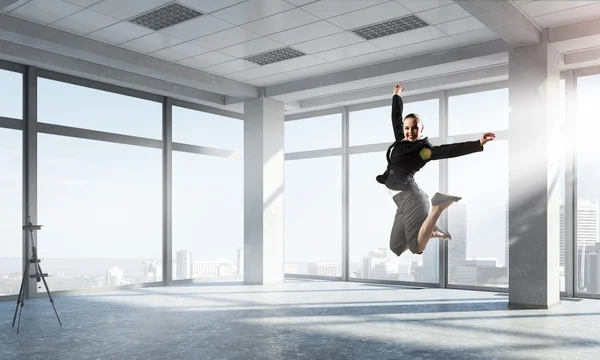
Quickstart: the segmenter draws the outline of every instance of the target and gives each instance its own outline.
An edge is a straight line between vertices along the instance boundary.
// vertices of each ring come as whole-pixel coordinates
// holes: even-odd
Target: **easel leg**
[[[13,318],[12,327],[15,327],[14,326],[20,303],[22,308],[24,301],[26,285],[28,277],[28,271],[29,264],[27,264],[23,272],[23,276],[17,301],[15,312]]]
[[[61,327],[62,327],[62,323],[60,319],[56,309],[55,304],[52,297],[46,281],[45,278],[46,277],[41,277],[41,278],[43,282],[47,293],[49,298],[49,300],[52,305],[58,321]],[[40,266],[38,262],[37,266],[37,270],[38,268],[40,274],[42,274],[41,266]]]

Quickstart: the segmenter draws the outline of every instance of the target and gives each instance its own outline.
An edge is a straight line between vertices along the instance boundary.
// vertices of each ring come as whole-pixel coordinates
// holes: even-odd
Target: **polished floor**
[[[600,359],[600,300],[563,301],[560,305],[549,310],[507,310],[507,294],[443,289],[426,289],[370,284],[316,281],[288,280],[285,284],[274,286],[246,286],[236,282],[218,282],[54,297],[64,327],[59,327],[50,303],[44,298],[28,301],[25,306],[19,335],[11,326],[15,302],[0,302],[0,360],[99,359],[340,359]]]

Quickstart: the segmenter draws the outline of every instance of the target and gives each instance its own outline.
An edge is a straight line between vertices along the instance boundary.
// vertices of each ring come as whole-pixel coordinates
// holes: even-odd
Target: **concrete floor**
[[[274,286],[246,286],[233,282],[184,285],[55,297],[57,307],[64,326],[60,328],[48,299],[29,300],[25,305],[19,335],[11,326],[15,302],[0,302],[0,360],[67,359],[251,359],[462,359],[600,359],[600,300],[564,301],[552,310],[507,310],[507,295],[498,293],[440,289],[423,289],[371,284],[289,280],[285,284]]]

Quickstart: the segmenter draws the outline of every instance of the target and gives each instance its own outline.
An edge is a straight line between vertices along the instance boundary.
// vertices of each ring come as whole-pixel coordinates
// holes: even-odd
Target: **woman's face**
[[[412,142],[420,138],[421,134],[423,130],[423,125],[419,123],[417,119],[412,117],[404,118],[404,136],[406,140]]]

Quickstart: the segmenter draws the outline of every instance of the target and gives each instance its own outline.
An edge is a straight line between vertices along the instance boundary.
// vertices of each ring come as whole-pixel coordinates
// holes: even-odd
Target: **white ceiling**
[[[596,0],[589,1],[569,0],[564,0],[560,1],[554,0],[516,0],[515,3],[533,22],[541,28],[550,28],[600,18],[600,1]]]
[[[140,75],[167,81],[167,87],[181,85],[190,87],[173,96],[182,96],[189,101],[201,95],[187,92],[200,88],[208,98],[199,100],[227,108],[248,97],[258,96],[259,87],[266,87],[270,97],[304,110],[304,100],[372,89],[370,93],[379,94],[377,89],[400,79],[407,82],[423,80],[420,91],[429,91],[425,85],[430,77],[439,77],[436,83],[439,88],[449,88],[443,77],[465,73],[463,81],[474,81],[468,71],[500,71],[489,79],[508,76],[498,67],[507,62],[507,53],[503,50],[510,40],[500,28],[497,35],[469,13],[487,21],[476,13],[480,10],[503,15],[501,6],[487,9],[485,3],[472,11],[464,10],[466,2],[458,4],[451,0],[19,0],[2,10],[5,21],[0,26],[0,44],[17,44],[2,56],[11,62],[23,58],[35,66],[50,67],[46,55],[55,53],[60,56],[53,61],[78,66],[74,69],[65,64],[64,72],[81,76],[80,72],[97,74],[97,69],[90,70],[88,64],[98,64],[127,71],[106,79],[120,85],[126,75]],[[553,44],[559,52],[583,55],[573,67],[600,61],[595,52],[581,50],[600,45],[600,31],[585,29],[600,23],[600,13],[600,1],[537,0],[495,0],[511,4],[540,29],[548,28],[560,35]],[[174,1],[205,13],[201,17],[158,31],[153,31],[127,21],[133,18]],[[351,29],[415,13],[431,26],[368,41],[356,36]],[[279,48],[290,46],[308,55],[263,66],[242,59],[247,56]],[[526,34],[526,21],[509,5],[511,15],[506,24],[521,35]],[[147,78],[136,78],[142,91],[148,91]],[[27,50],[36,47],[47,52],[35,56]],[[70,58],[80,59],[87,63],[68,63]],[[88,39],[100,41],[114,46],[100,45]],[[435,56],[417,56],[439,51]],[[582,25],[582,29],[563,29]]]
[[[203,13],[203,16],[156,32],[128,22],[127,20],[174,1],[170,0],[21,0],[4,10],[7,14],[128,49],[257,86],[268,86],[305,78],[416,55],[491,40],[499,37],[451,0],[240,0],[176,0]],[[414,13],[433,26],[366,41],[347,30]],[[263,66],[258,66],[240,58],[286,46],[290,46],[308,54],[301,57]]]

